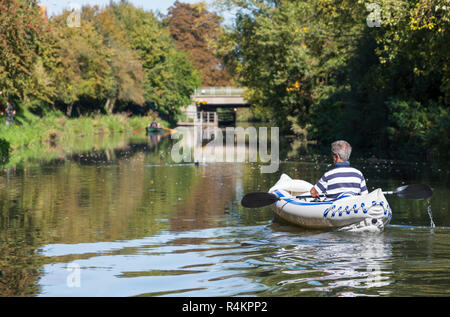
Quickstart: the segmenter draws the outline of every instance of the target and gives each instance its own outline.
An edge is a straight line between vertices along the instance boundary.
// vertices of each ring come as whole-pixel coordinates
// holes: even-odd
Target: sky
[[[61,13],[65,9],[66,9],[72,4],[74,4],[82,6],[87,4],[92,5],[96,5],[103,6],[109,4],[110,0],[38,0],[39,4],[46,6],[47,10],[47,14],[50,16]],[[167,9],[172,6],[175,0],[128,0],[137,7],[150,11],[150,10],[156,12],[158,11],[163,14],[167,14]],[[197,3],[201,0],[181,0],[181,2],[188,3]],[[208,3],[212,1],[207,0],[203,2]]]

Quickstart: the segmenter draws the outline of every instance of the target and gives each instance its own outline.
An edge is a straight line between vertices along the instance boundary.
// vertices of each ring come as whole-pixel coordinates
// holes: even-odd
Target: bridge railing
[[[217,126],[219,120],[217,112],[213,111],[192,111],[186,110],[185,113],[187,120],[187,121],[183,122],[181,121],[177,123],[180,125],[198,125],[213,126]]]
[[[218,96],[238,96],[242,95],[244,90],[243,88],[233,87],[203,87],[201,88],[195,89],[194,95]]]

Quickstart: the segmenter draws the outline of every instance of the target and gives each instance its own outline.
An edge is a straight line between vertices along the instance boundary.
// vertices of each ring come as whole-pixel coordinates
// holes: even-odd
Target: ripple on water
[[[207,296],[238,296],[242,295],[263,296],[386,296],[411,292],[410,285],[419,285],[423,293],[432,292],[422,285],[420,280],[423,275],[437,284],[449,279],[444,274],[450,263],[431,258],[424,258],[425,245],[440,258],[448,254],[448,243],[429,245],[436,239],[448,237],[448,230],[439,229],[431,234],[429,228],[407,228],[403,226],[389,226],[385,232],[378,234],[338,232],[305,232],[299,229],[285,231],[275,230],[270,225],[220,228],[188,231],[182,233],[164,232],[152,237],[127,241],[69,245],[48,245],[40,251],[48,260],[41,282],[43,296]],[[67,269],[69,263],[76,263],[80,266],[82,287],[78,289],[66,287]],[[406,261],[403,257],[405,250],[411,255]],[[418,250],[417,243],[424,246]],[[399,272],[399,262],[403,263]]]

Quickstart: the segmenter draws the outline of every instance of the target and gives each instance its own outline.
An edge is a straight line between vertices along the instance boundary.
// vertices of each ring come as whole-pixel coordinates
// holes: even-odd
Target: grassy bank
[[[41,118],[30,114],[28,114],[23,117],[17,119],[14,125],[10,126],[6,126],[4,120],[0,120],[0,165],[7,165],[16,164],[25,161],[30,157],[38,158],[43,155],[47,155],[45,149],[59,148],[77,143],[77,139],[82,138],[90,138],[101,135],[107,135],[140,132],[144,133],[146,127],[152,120],[151,116],[143,117],[138,116],[130,117],[121,114],[111,115],[100,115],[70,119],[64,116],[56,114],[51,114]],[[168,123],[163,121],[159,121],[163,126],[167,127]]]

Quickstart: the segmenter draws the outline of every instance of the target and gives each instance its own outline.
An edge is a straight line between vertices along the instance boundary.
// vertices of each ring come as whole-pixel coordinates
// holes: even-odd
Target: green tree
[[[235,44],[235,49],[231,56],[235,56],[235,68],[239,71],[241,83],[250,89],[248,97],[251,103],[272,113],[273,121],[287,132],[296,123],[304,127],[309,124],[315,101],[323,97],[326,92],[335,89],[333,85],[337,78],[335,70],[346,61],[355,45],[355,36],[363,26],[354,26],[355,12],[362,11],[361,6],[355,6],[351,1],[341,1],[338,7],[334,1],[224,1],[229,5],[235,5],[239,8],[233,33],[227,35]]]
[[[97,19],[96,27],[103,38],[104,43],[110,51],[111,57],[109,62],[112,70],[113,84],[107,94],[106,109],[108,113],[112,113],[117,100],[123,104],[130,102],[134,103],[138,105],[143,105],[145,101],[143,96],[144,92],[143,90],[144,74],[142,63],[138,55],[131,47],[128,41],[126,32],[118,27],[115,17],[111,9],[108,7],[97,15]]]
[[[53,81],[49,73],[53,65],[53,57],[48,45],[51,39],[49,36],[49,28],[36,1],[12,0],[4,0],[0,2],[0,90],[5,98],[10,98],[17,99],[22,102],[27,101],[31,98],[35,98],[49,102],[54,95]]]
[[[144,80],[143,87],[145,100],[153,104],[156,110],[167,119],[173,123],[177,122],[177,117],[180,113],[180,108],[190,103],[190,96],[200,83],[199,76],[192,64],[188,61],[186,53],[178,51],[167,30],[162,27],[161,24],[152,12],[147,12],[142,9],[137,8],[123,0],[119,3],[111,3],[110,8],[116,17],[116,21],[121,29],[126,31],[131,48],[136,51],[142,63],[144,71]]]
[[[234,51],[228,55],[236,58],[232,62],[242,83],[250,88],[249,97],[253,104],[273,114],[273,121],[287,131],[296,124],[308,129],[308,137],[324,145],[338,138],[345,138],[357,147],[385,155],[389,152],[448,153],[448,133],[441,133],[448,127],[449,91],[449,15],[446,0],[383,0],[371,5],[363,1],[314,0],[310,1],[276,0],[221,0],[222,4],[237,9],[237,18],[233,31],[226,36],[235,44]]]
[[[69,12],[67,11],[61,15],[54,18],[55,36],[57,40],[57,47],[59,58],[58,66],[55,70],[56,85],[58,94],[57,97],[66,107],[66,115],[71,116],[74,109],[80,112],[79,107],[74,107],[81,98],[90,98],[99,101],[106,99],[114,84],[111,65],[110,61],[112,53],[103,42],[103,38],[95,28],[94,21],[85,18],[81,19],[81,23],[80,27],[71,27],[66,23]],[[90,11],[94,9],[89,7],[83,7],[83,12],[85,16],[93,15]]]
[[[88,111],[99,111],[104,108],[106,112],[111,114],[115,110],[120,112],[121,106],[131,102],[138,105],[143,105],[145,100],[143,94],[144,73],[141,61],[137,53],[131,47],[127,40],[127,34],[117,26],[115,18],[109,6],[102,10],[97,7],[84,6],[82,10],[80,27],[72,27],[66,23],[69,12],[64,13],[53,20],[59,45],[60,67],[56,72],[59,84],[58,89],[60,101],[67,105],[67,115],[71,116],[73,107],[83,101],[83,105],[89,104],[86,100],[94,100],[93,104]]]

